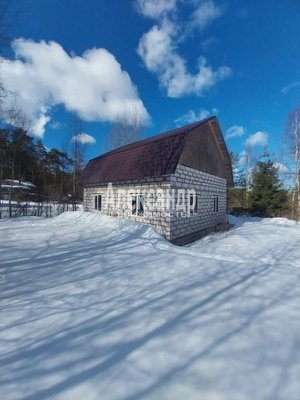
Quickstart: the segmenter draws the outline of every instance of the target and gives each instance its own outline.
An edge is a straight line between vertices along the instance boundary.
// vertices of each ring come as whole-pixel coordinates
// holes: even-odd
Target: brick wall
[[[178,165],[175,173],[171,178],[171,188],[174,189],[194,189],[197,196],[197,209],[187,217],[174,215],[171,219],[170,237],[167,239],[172,240],[180,237],[188,235],[192,233],[214,227],[225,222],[226,220],[226,197],[227,191],[226,184],[226,180],[201,171],[195,170],[185,166]],[[218,211],[214,210],[215,202],[217,201]],[[174,192],[178,194],[178,190]],[[186,195],[189,195],[186,190]],[[215,201],[216,196],[218,200]]]
[[[95,211],[95,195],[102,195],[101,212],[108,215],[116,216],[151,225],[168,239],[173,240],[215,226],[224,222],[226,217],[226,180],[182,165],[178,165],[174,175],[155,178],[146,178],[135,181],[117,182],[111,186],[105,185],[84,187],[84,210],[89,211]],[[141,216],[132,214],[132,195],[143,195],[144,202],[143,207],[145,213]],[[197,208],[191,212],[187,209],[191,189],[194,189],[197,196]],[[216,211],[216,200],[218,209]],[[181,206],[184,202],[185,207]]]
[[[170,223],[166,215],[169,209],[164,201],[159,201],[157,197],[160,193],[167,193],[170,189],[170,176],[165,177],[141,179],[135,181],[117,182],[110,186],[106,185],[84,187],[84,210],[96,212],[94,203],[96,195],[102,195],[102,202],[101,213],[131,220],[153,226],[156,230],[167,238],[170,238]],[[132,195],[140,195],[144,196],[143,207],[144,211],[143,215],[132,215]],[[158,207],[154,206],[158,203]]]

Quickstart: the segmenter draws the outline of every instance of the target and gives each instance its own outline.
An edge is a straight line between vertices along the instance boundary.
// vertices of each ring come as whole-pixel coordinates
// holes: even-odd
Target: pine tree
[[[254,214],[263,217],[274,217],[283,215],[288,212],[289,208],[288,201],[288,192],[283,188],[278,176],[278,171],[275,166],[273,161],[269,159],[268,154],[264,156],[267,157],[266,161],[258,161],[255,169],[253,173],[253,183],[249,198],[251,207]]]

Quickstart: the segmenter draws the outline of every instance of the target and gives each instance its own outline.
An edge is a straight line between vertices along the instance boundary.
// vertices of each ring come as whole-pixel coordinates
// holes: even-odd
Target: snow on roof
[[[27,190],[29,189],[36,188],[36,184],[35,186],[32,182],[15,180],[9,179],[4,179],[0,185],[0,187],[4,188],[21,189]]]

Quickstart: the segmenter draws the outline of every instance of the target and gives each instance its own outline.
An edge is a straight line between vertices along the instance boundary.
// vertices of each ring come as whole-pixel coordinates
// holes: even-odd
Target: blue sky
[[[18,16],[10,32],[14,41],[11,48],[4,49],[1,71],[2,78],[18,95],[15,100],[26,115],[32,119],[32,134],[41,138],[48,148],[62,146],[69,134],[69,123],[72,113],[80,117],[83,124],[82,139],[89,142],[85,155],[87,159],[104,153],[111,123],[133,109],[145,124],[144,138],[211,115],[217,116],[229,148],[242,154],[247,146],[259,153],[267,143],[272,152],[278,152],[287,114],[299,105],[300,85],[300,4],[298,0],[275,1],[231,0],[59,0],[13,0],[11,4],[11,14]]]

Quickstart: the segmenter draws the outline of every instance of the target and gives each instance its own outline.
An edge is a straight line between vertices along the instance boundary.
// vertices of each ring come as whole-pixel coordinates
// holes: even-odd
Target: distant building
[[[0,199],[6,200],[10,199],[16,201],[22,201],[30,199],[36,195],[35,191],[37,186],[30,182],[26,181],[15,180],[9,179],[4,179],[0,184]]]
[[[179,244],[190,242],[226,222],[226,210],[227,188],[233,186],[231,160],[216,117],[213,117],[143,140],[121,147],[89,161],[83,173],[81,181],[84,188],[84,209],[124,218],[151,225],[169,240]]]

